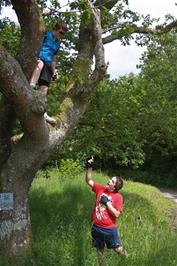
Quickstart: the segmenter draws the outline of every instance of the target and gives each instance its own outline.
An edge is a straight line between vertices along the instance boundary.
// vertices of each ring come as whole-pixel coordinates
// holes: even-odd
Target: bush
[[[70,179],[75,177],[79,175],[83,170],[78,160],[75,161],[71,159],[65,159],[67,160],[62,159],[60,165],[58,172],[59,177],[63,179],[67,178],[67,179],[69,178]]]

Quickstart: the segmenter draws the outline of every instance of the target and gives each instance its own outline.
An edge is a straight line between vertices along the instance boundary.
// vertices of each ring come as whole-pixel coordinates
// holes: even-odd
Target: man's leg
[[[95,248],[96,248],[97,252],[97,254],[99,266],[103,266],[104,254],[105,241],[104,240],[104,233],[102,232],[102,228],[101,228],[97,226],[93,225],[92,228],[91,232],[92,236],[92,243]]]
[[[34,70],[30,81],[30,84],[34,89],[39,79],[42,69],[44,65],[43,61],[41,60],[37,60],[37,63]]]
[[[103,266],[104,260],[104,249],[97,249],[97,254],[99,266]]]
[[[124,255],[122,256],[128,257],[128,254],[126,250],[121,246],[120,246],[116,248],[115,247],[114,251],[119,254]]]

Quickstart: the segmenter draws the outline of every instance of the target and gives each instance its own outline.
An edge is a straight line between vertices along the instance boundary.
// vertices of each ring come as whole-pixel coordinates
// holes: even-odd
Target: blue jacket
[[[50,65],[52,61],[54,55],[59,51],[60,47],[60,41],[54,37],[54,36],[53,32],[46,32],[46,33],[43,40],[39,53],[38,57],[45,62],[45,63]]]

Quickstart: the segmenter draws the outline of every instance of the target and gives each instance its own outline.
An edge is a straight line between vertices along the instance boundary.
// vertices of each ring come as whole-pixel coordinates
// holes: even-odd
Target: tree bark
[[[18,185],[12,189],[13,193],[14,202],[14,206],[13,210],[6,210],[0,212],[0,218],[1,222],[0,227],[0,252],[1,254],[5,254],[7,253],[11,255],[26,255],[29,251],[31,249],[32,241],[31,227],[30,220],[30,216],[28,202],[28,192],[23,189],[25,188]]]

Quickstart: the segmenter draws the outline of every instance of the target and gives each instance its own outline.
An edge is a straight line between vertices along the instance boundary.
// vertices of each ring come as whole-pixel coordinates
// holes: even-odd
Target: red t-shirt
[[[117,210],[121,212],[123,211],[123,198],[121,194],[117,192],[111,192],[104,186],[98,183],[94,182],[92,189],[96,194],[96,200],[94,209],[92,213],[92,222],[96,225],[101,227],[108,228],[115,227],[116,225],[116,217],[110,214],[106,207],[107,206],[105,206],[99,202],[100,196],[104,194],[108,196],[109,200],[110,200],[113,207]]]

